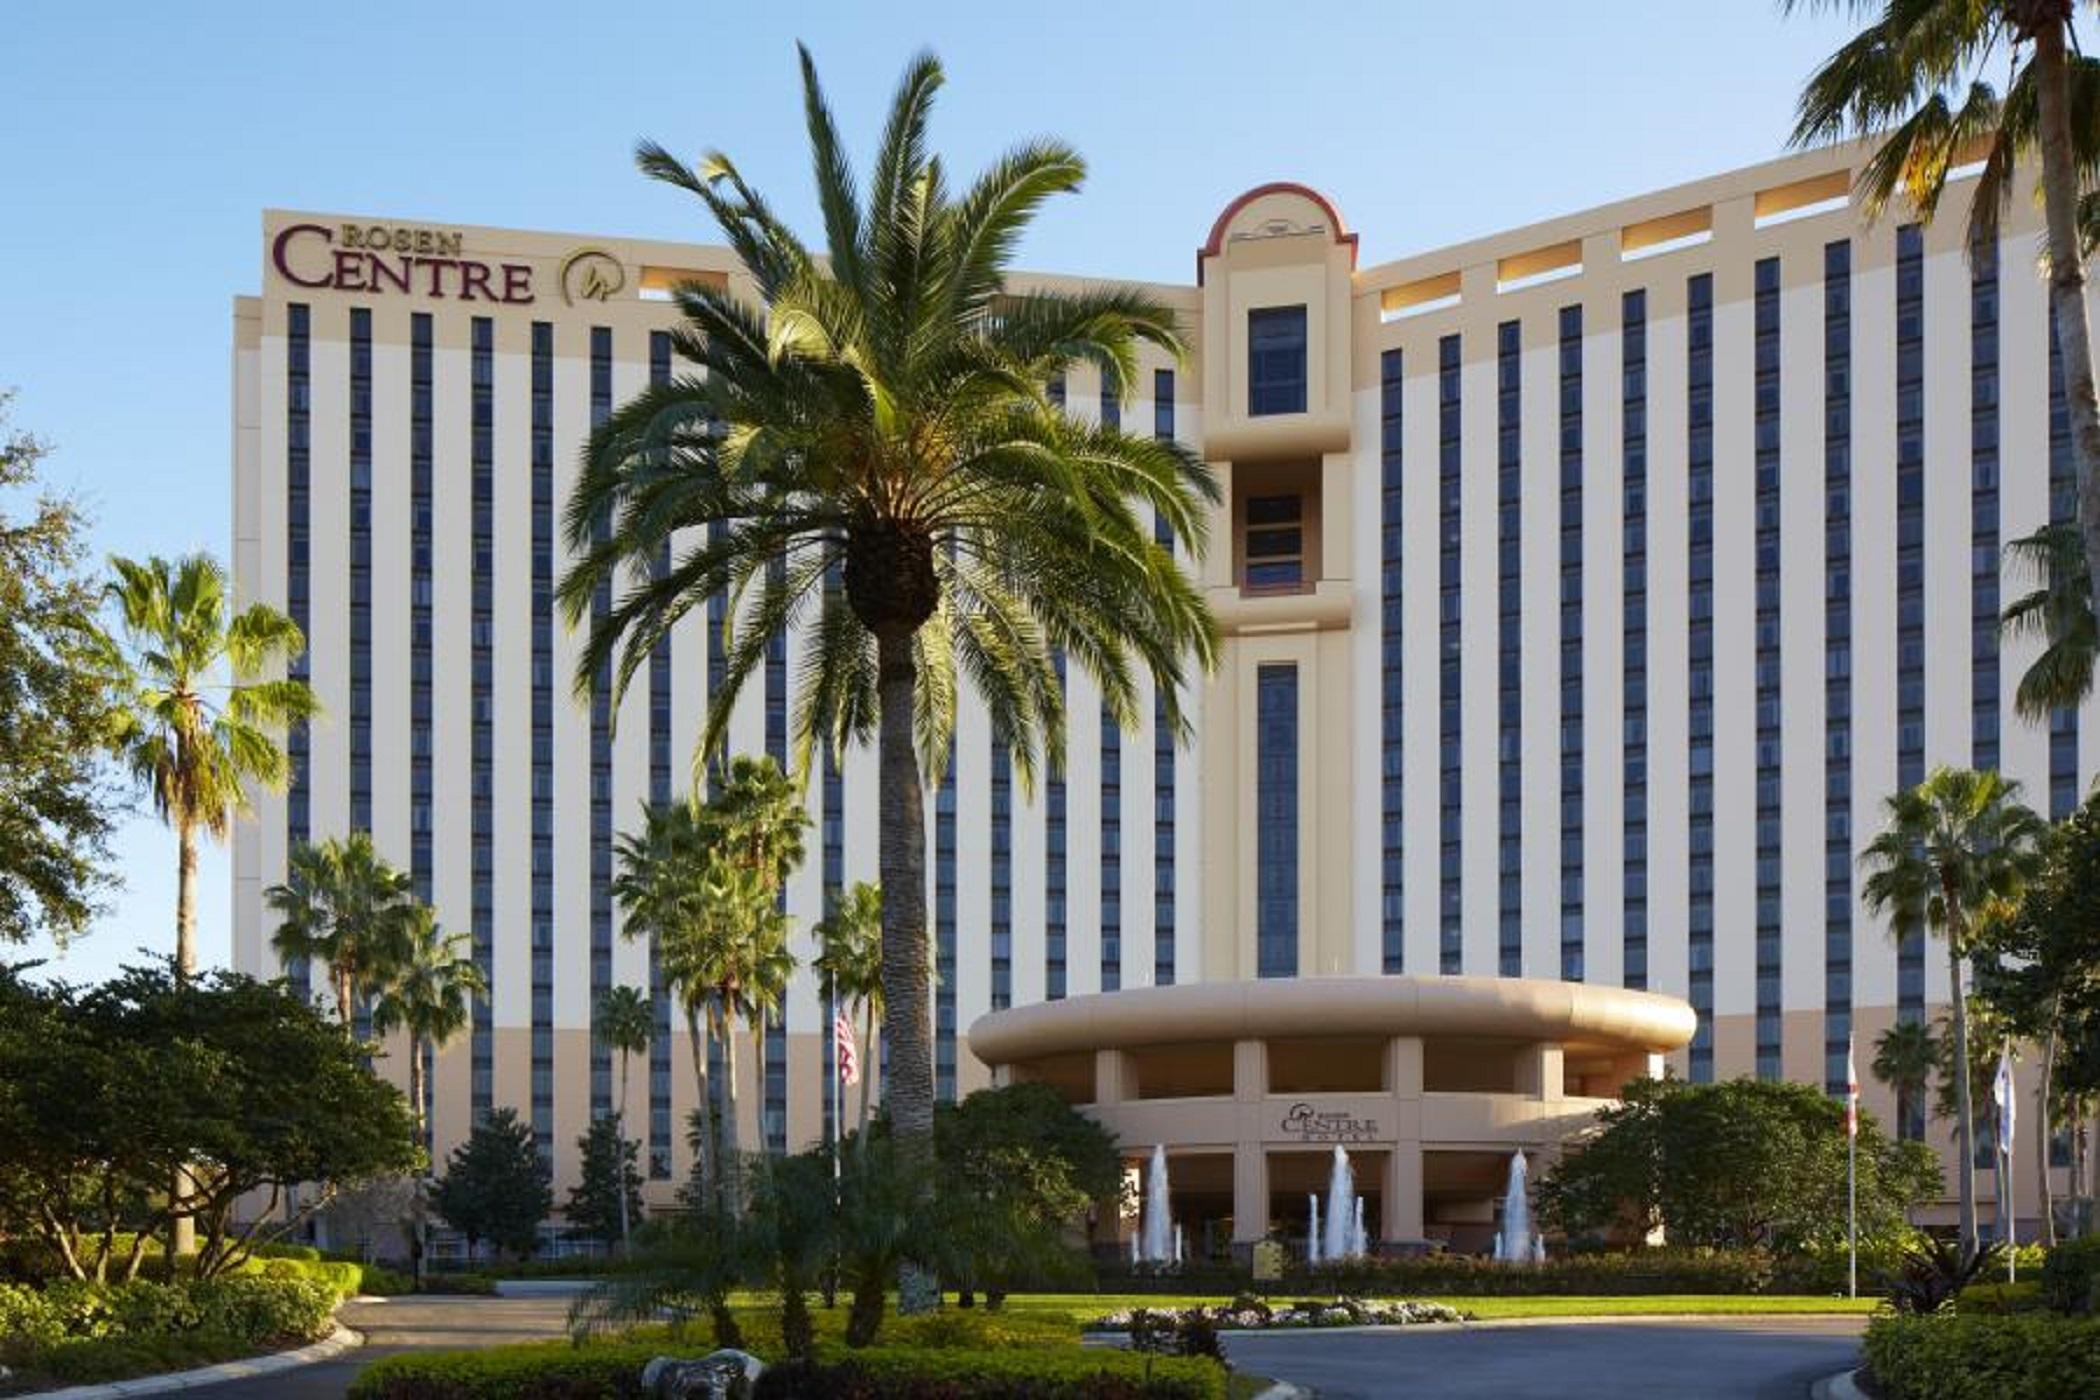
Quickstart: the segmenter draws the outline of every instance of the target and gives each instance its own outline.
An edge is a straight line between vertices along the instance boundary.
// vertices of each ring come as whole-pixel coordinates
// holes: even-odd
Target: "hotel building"
[[[2030,201],[2014,199],[1997,249],[1964,257],[1965,183],[1933,224],[1865,216],[1848,193],[1862,150],[1838,146],[1372,266],[1332,203],[1299,184],[1262,185],[1229,204],[1199,241],[1190,284],[1147,287],[1180,314],[1193,353],[1117,387],[1080,368],[1054,388],[1072,415],[1184,441],[1212,463],[1227,491],[1199,574],[1226,638],[1220,668],[1194,694],[1195,742],[1105,723],[1091,678],[1071,669],[1067,768],[1026,793],[967,693],[945,781],[928,793],[927,855],[942,1095],[992,1082],[969,1029],[988,1014],[1118,989],[1326,977],[1353,1007],[1378,977],[1562,980],[1680,998],[1696,1016],[1683,1049],[1661,998],[1635,999],[1619,1066],[1659,1053],[1694,1080],[1754,1073],[1843,1089],[1847,1046],[1946,1003],[1944,950],[1891,937],[1861,904],[1856,852],[1877,830],[1881,799],[1941,763],[2002,767],[2052,816],[2075,805],[2100,760],[2091,708],[2026,723],[2011,702],[2032,644],[2000,641],[2004,542],[2073,511],[2069,442]],[[643,386],[672,374],[668,288],[687,280],[751,289],[726,248],[273,211],[263,216],[261,293],[234,301],[234,540],[239,588],[296,618],[327,717],[293,737],[290,791],[263,797],[235,841],[235,965],[275,974],[263,894],[298,843],[363,828],[473,947],[493,991],[434,1069],[440,1155],[490,1106],[516,1107],[572,1181],[578,1136],[618,1089],[611,1056],[590,1039],[590,1007],[614,983],[661,989],[646,942],[625,939],[610,891],[614,840],[648,803],[683,795],[719,654],[720,601],[683,621],[614,713],[570,694],[579,641],[556,618],[561,519],[590,426]],[[832,892],[877,875],[874,755],[858,749],[812,774],[810,855],[786,891],[800,957]],[[827,1131],[827,1016],[805,969],[758,1078],[741,1087],[746,1141],[800,1147]],[[688,1169],[684,1124],[695,1094],[680,1019],[658,995],[660,1031],[625,1105],[659,1204]],[[802,640],[789,637],[737,702],[732,750],[784,755]],[[1501,1092],[1536,1097],[1574,1088],[1519,1052]],[[1022,1077],[1025,1036],[993,1019],[981,1034]],[[1318,1046],[1282,1055],[1316,1096]],[[1867,1106],[1889,1122],[1895,1105],[1870,1079]]]

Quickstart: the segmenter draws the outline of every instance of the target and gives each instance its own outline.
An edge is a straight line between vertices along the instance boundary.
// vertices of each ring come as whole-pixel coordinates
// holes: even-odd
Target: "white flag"
[[[2016,1113],[2016,1095],[2008,1044],[2001,1049],[2001,1055],[1993,1085],[1993,1097],[1997,1110],[1998,1146],[2009,1160],[2013,1153]]]
[[[1858,1130],[1860,1091],[1852,1038],[1848,1036],[1846,1106],[1845,1115],[1845,1129],[1848,1138],[1856,1138]]]
[[[842,1010],[835,1016],[833,1032],[835,1040],[839,1079],[842,1085],[850,1087],[858,1084],[860,1077],[857,1048],[852,1025]]]

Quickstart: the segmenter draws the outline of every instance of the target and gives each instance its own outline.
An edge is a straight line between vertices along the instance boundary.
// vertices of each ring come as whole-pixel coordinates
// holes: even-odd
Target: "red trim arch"
[[[1197,284],[1202,285],[1204,260],[1221,252],[1228,224],[1238,212],[1254,200],[1270,194],[1295,194],[1313,201],[1326,214],[1334,240],[1348,248],[1352,272],[1356,266],[1358,250],[1358,236],[1349,230],[1334,203],[1320,191],[1302,183],[1291,181],[1271,181],[1247,190],[1228,204],[1215,220],[1204,244],[1197,252]]]

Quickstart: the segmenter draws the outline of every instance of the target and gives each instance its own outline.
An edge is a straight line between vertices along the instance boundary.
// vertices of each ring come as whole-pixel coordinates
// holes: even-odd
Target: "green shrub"
[[[754,1400],[943,1400],[965,1396],[972,1400],[1222,1400],[1227,1393],[1225,1368],[1202,1358],[1148,1357],[1107,1349],[993,1351],[921,1350],[882,1347],[849,1354],[830,1350],[813,1363],[791,1363],[769,1368],[754,1389]]]
[[[40,1354],[34,1368],[47,1378],[70,1385],[113,1381],[129,1377],[188,1369],[246,1356],[256,1350],[250,1342],[206,1332],[188,1332],[155,1336],[98,1338],[67,1341]]]
[[[2092,1393],[2093,1378],[2100,1373],[2100,1320],[2065,1318],[2043,1313],[1983,1317],[1955,1312],[1922,1316],[1880,1315],[1870,1321],[1864,1346],[1867,1363],[1887,1400],[2053,1400]]]
[[[413,1275],[381,1265],[364,1265],[360,1291],[366,1295],[388,1297],[407,1295],[415,1291]]]
[[[121,1336],[144,1336],[189,1331],[198,1327],[200,1319],[197,1304],[192,1295],[195,1285],[165,1283],[140,1279],[116,1285],[108,1289],[105,1296],[109,1333]]]
[[[2011,1283],[1972,1284],[1957,1295],[1953,1305],[1958,1312],[1970,1315],[1999,1315],[2043,1310],[2047,1305],[2040,1281],[2030,1278]]]
[[[2100,1235],[2090,1235],[2082,1238],[2065,1241],[2048,1252],[2041,1266],[2041,1287],[2048,1306],[2063,1314],[2091,1314],[2100,1302]]]
[[[1275,1292],[1301,1293],[1338,1292],[1356,1296],[1513,1295],[1597,1295],[1833,1293],[1844,1289],[1846,1259],[1798,1255],[1781,1256],[1757,1250],[1658,1249],[1558,1256],[1519,1269],[1478,1256],[1447,1254],[1368,1260],[1288,1273]],[[1862,1259],[1862,1280],[1870,1276],[1868,1264]]]
[[[238,1277],[196,1282],[188,1286],[201,1330],[247,1340],[255,1344],[314,1340],[328,1333],[338,1296],[330,1285],[315,1279],[275,1279]]]
[[[19,1357],[23,1349],[55,1343],[66,1335],[65,1325],[58,1309],[43,1291],[24,1284],[0,1283],[0,1344]]]
[[[874,1347],[857,1353],[827,1342],[813,1365],[773,1367],[757,1391],[768,1397],[839,1397],[844,1400],[946,1400],[960,1395],[985,1400],[1224,1400],[1225,1372],[1213,1362],[1183,1358],[1146,1358],[1115,1350],[1028,1346],[999,1350]],[[711,1349],[695,1337],[677,1344],[655,1336],[575,1346],[560,1341],[469,1351],[410,1353],[381,1359],[364,1369],[349,1387],[348,1400],[629,1400],[640,1395],[639,1370],[654,1356],[670,1353],[696,1357]]]
[[[356,1296],[365,1290],[366,1265],[354,1262],[322,1259],[317,1256],[311,1259],[275,1256],[251,1258],[229,1276],[238,1277],[259,1277],[281,1280],[308,1280],[322,1282],[340,1299]]]
[[[259,1258],[289,1259],[305,1262],[320,1262],[324,1257],[323,1252],[315,1246],[283,1242],[272,1242],[255,1245],[251,1250],[252,1255]]]
[[[1080,1338],[1080,1327],[1067,1315],[1020,1316],[976,1308],[968,1309],[945,1307],[933,1312],[889,1319],[877,1339],[884,1345],[921,1349],[961,1349],[995,1350],[1014,1347],[1038,1347],[1076,1344]]]

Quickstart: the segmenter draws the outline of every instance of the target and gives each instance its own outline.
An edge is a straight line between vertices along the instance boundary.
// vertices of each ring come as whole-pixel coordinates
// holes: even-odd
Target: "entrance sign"
[[[1302,1101],[1291,1104],[1280,1124],[1281,1136],[1309,1143],[1358,1143],[1380,1141],[1384,1136],[1376,1119],[1356,1116],[1347,1112],[1318,1110],[1312,1104]]]

